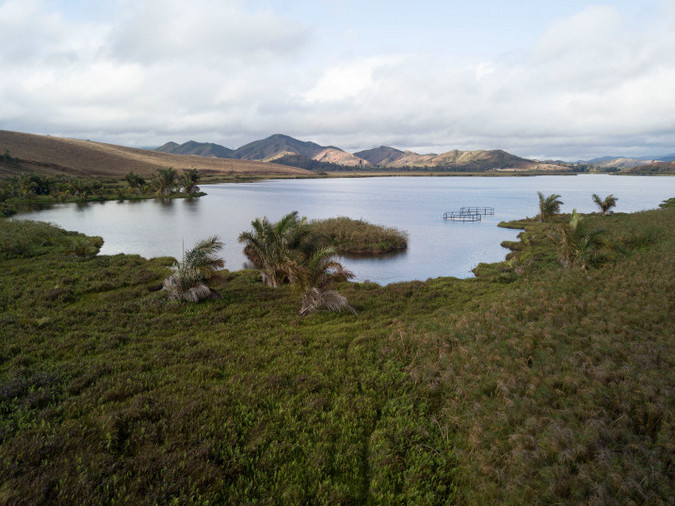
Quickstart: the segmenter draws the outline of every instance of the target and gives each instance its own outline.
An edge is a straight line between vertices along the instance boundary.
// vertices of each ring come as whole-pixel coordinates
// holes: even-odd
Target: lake
[[[631,212],[655,208],[665,199],[675,196],[675,177],[643,176],[578,175],[573,176],[499,177],[395,177],[283,180],[270,180],[251,183],[221,184],[202,186],[208,195],[198,199],[154,200],[57,205],[50,209],[20,214],[13,219],[30,219],[52,222],[66,229],[103,237],[105,242],[100,254],[131,253],[147,257],[166,256],[181,257],[183,240],[186,249],[202,238],[216,234],[226,243],[222,255],[229,270],[241,269],[245,260],[236,237],[257,217],[266,216],[273,221],[294,210],[310,219],[344,216],[405,230],[410,237],[407,252],[379,258],[342,258],[343,263],[356,274],[356,281],[370,280],[381,284],[446,276],[464,278],[472,276],[471,269],[481,262],[503,261],[507,251],[499,245],[503,240],[515,240],[519,231],[497,228],[498,222],[538,215],[537,191],[561,194],[562,212],[593,212],[597,210],[591,199],[593,192],[603,198],[611,193],[618,198],[616,212]],[[494,216],[484,216],[480,223],[459,223],[443,221],[443,212],[457,210],[464,206],[484,206],[496,208]]]

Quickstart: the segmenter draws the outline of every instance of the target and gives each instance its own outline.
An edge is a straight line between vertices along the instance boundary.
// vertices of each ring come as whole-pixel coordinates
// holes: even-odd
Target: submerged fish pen
[[[494,207],[461,207],[459,213],[468,214],[490,215],[494,215]]]
[[[481,221],[481,215],[477,213],[468,213],[458,212],[452,211],[454,212],[445,212],[443,215],[443,219],[445,220],[457,222],[477,222]]]

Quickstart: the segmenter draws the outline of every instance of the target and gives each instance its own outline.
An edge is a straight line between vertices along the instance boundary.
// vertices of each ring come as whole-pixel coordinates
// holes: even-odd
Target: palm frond
[[[611,194],[607,196],[604,200],[600,198],[597,194],[593,194],[592,197],[593,201],[600,209],[603,215],[607,215],[610,214],[610,208],[615,207],[618,199]]]
[[[182,300],[196,302],[212,295],[210,288],[203,282],[217,275],[217,269],[224,267],[224,260],[214,255],[223,248],[223,244],[217,236],[212,236],[197,243],[194,248],[185,252],[183,260],[174,264],[174,273],[164,280],[163,286],[169,293],[169,297],[176,300]]]
[[[577,267],[585,270],[595,263],[599,261],[607,250],[611,249],[611,245],[602,238],[603,230],[586,230],[583,221],[583,216],[574,209],[570,218],[570,222],[559,226],[558,231],[559,259],[562,265],[569,268],[573,267]]]
[[[293,260],[294,252],[297,240],[297,229],[304,224],[305,219],[299,219],[297,211],[288,214],[275,224],[270,223],[265,216],[262,220],[256,218],[251,224],[253,230],[240,234],[238,241],[245,244],[244,253],[256,269],[260,270],[263,283],[275,287],[289,280],[289,265]]]
[[[539,216],[541,221],[545,221],[552,216],[560,212],[560,207],[564,203],[560,200],[561,196],[557,194],[552,194],[547,197],[545,197],[542,192],[538,192],[540,213]]]
[[[355,309],[350,305],[345,297],[337,292],[328,290],[321,290],[317,288],[311,288],[304,293],[302,301],[302,306],[299,313],[302,317],[321,309],[325,309],[329,311],[338,312],[346,309],[355,315],[358,315]]]

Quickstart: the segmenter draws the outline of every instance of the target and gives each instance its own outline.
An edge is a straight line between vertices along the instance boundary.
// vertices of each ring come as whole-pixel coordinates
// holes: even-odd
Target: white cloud
[[[341,63],[325,71],[314,86],[304,94],[304,98],[311,102],[334,102],[357,96],[373,87],[375,83],[374,73],[379,69],[396,63],[401,58],[385,57],[373,57],[365,59]]]
[[[309,124],[320,124],[324,131],[349,139],[351,133],[379,132],[367,136],[378,144],[406,138],[408,146],[418,143],[431,149],[515,147],[528,150],[525,155],[541,150],[572,157],[575,144],[587,145],[594,137],[599,146],[616,145],[618,149],[628,141],[633,147],[643,142],[649,150],[653,146],[649,139],[661,139],[659,149],[672,151],[675,138],[675,94],[672,90],[675,74],[675,32],[663,28],[673,20],[667,17],[641,31],[634,30],[618,11],[610,7],[590,7],[570,18],[553,23],[530,54],[505,62],[493,61],[467,67],[459,67],[442,60],[412,58],[388,66],[378,74],[368,73],[357,94],[349,93],[349,102],[342,101],[338,106],[321,108],[327,119],[315,118]],[[342,68],[355,69],[368,68],[368,59],[325,72],[324,81],[339,74]],[[333,87],[341,81],[334,78]]]
[[[501,54],[467,63],[448,52],[424,53],[412,48],[408,53],[323,54],[322,29],[272,10],[253,10],[244,1],[191,0],[122,0],[109,19],[81,22],[49,9],[49,3],[36,0],[8,0],[0,4],[0,128],[82,137],[136,145],[150,145],[191,139],[218,142],[233,147],[276,132],[359,150],[383,144],[428,150],[502,148],[526,155],[570,156],[627,145],[636,150],[672,151],[675,144],[675,59],[675,7],[665,1],[659,15],[645,25],[634,23],[615,7],[592,6],[549,25],[534,47],[505,57]]]
[[[167,61],[182,62],[188,59],[200,61],[208,65],[218,65],[230,61],[244,61],[252,59],[271,59],[295,52],[305,44],[308,30],[298,23],[287,20],[268,10],[251,13],[245,10],[241,2],[230,0],[192,0],[188,2],[181,0],[151,0],[141,1],[125,0],[124,16],[116,23],[111,40],[112,52],[118,59],[138,61],[148,65]]]

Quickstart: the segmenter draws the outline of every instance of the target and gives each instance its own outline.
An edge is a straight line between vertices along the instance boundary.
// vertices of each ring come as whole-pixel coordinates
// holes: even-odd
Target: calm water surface
[[[497,228],[498,222],[537,215],[538,211],[537,190],[546,194],[559,193],[564,204],[561,211],[570,213],[574,207],[581,212],[597,211],[590,197],[595,192],[603,198],[610,193],[618,197],[616,212],[631,212],[655,208],[665,199],[675,196],[675,177],[580,175],[581,176],[491,177],[410,177],[298,180],[273,180],[251,183],[209,185],[202,188],[209,195],[195,200],[111,202],[82,205],[68,204],[41,211],[22,214],[14,219],[32,219],[52,222],[66,229],[104,237],[105,243],[100,254],[135,253],[145,257],[168,256],[180,258],[184,239],[186,249],[205,236],[218,234],[225,243],[223,254],[228,270],[240,270],[245,260],[236,237],[243,231],[250,229],[250,222],[257,217],[266,216],[273,221],[294,210],[310,219],[344,216],[402,229],[409,234],[409,246],[407,252],[376,259],[341,259],[355,273],[357,281],[370,280],[381,284],[443,276],[470,277],[472,269],[480,262],[502,261],[507,251],[499,245],[503,240],[515,240],[518,231]],[[495,208],[495,216],[485,216],[481,223],[453,223],[442,220],[442,212],[457,210],[463,206],[487,206]]]

